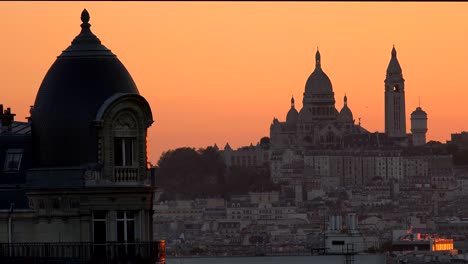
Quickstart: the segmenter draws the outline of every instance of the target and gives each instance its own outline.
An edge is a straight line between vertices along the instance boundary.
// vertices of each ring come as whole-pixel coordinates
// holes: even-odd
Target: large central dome
[[[315,69],[309,77],[306,83],[305,89],[305,93],[309,95],[325,95],[332,94],[333,92],[332,86],[331,82],[329,78],[323,71],[321,67],[321,63],[320,54],[318,50],[317,49],[316,56],[316,67]]]
[[[92,123],[100,106],[110,97],[117,93],[125,93],[140,94],[132,78],[124,66],[112,52],[101,44],[100,40],[91,32],[88,13],[85,9],[80,17],[82,21],[80,34],[76,36],[71,45],[59,56],[47,73],[38,91],[31,115],[32,119],[32,130],[36,167],[59,166],[77,166],[96,161],[97,154],[97,138]]]

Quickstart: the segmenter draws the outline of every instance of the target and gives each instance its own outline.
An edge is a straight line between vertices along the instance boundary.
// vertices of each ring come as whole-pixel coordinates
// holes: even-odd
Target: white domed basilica
[[[351,110],[348,105],[347,96],[344,96],[344,105],[339,112],[335,106],[335,99],[332,84],[329,78],[322,68],[320,51],[316,51],[316,64],[315,69],[307,80],[303,100],[303,106],[299,112],[295,108],[295,102],[293,97],[291,100],[291,108],[287,114],[286,118],[286,122],[281,122],[275,117],[270,129],[271,145],[275,148],[279,149],[292,146],[302,147],[323,148],[339,148],[344,146],[348,141],[344,139],[353,135],[365,135],[370,133],[359,125],[361,124],[356,124]]]

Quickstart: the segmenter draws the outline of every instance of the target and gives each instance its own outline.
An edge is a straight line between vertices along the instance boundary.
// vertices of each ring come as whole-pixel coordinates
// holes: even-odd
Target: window
[[[60,202],[58,198],[54,198],[53,197],[52,202],[53,209],[59,209],[60,207]]]
[[[332,241],[332,245],[344,245],[345,244],[344,241]]]
[[[104,211],[97,211],[93,212],[93,239],[94,243],[98,244],[102,244],[106,243],[107,239],[106,234],[106,219],[107,213]]]
[[[105,255],[105,248],[107,239],[107,235],[106,228],[107,230],[106,222],[107,212],[103,211],[94,211],[93,214],[93,237],[95,254],[99,256],[101,256]]]
[[[122,252],[129,253],[134,252],[134,247],[133,243],[135,242],[135,227],[134,225],[135,221],[134,216],[134,212],[128,211],[121,211],[117,213],[117,242],[123,246],[119,246],[119,248]]]
[[[114,138],[114,161],[116,166],[132,166],[134,163],[134,147],[136,139],[137,138],[125,137],[116,137],[118,138]]]
[[[69,207],[73,209],[78,208],[79,204],[78,200],[76,199],[70,199],[69,202]]]
[[[39,202],[39,207],[40,209],[44,209],[45,208],[45,204],[43,199],[40,199]]]
[[[8,149],[6,154],[4,167],[4,171],[18,171],[20,167],[21,160],[23,151],[22,149]]]

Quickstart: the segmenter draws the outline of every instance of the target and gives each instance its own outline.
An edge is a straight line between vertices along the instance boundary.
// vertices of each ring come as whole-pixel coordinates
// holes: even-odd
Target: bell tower
[[[406,137],[405,101],[405,96],[404,81],[402,74],[402,70],[398,61],[395,47],[392,48],[391,57],[387,70],[385,82],[385,132],[389,137],[400,138]]]

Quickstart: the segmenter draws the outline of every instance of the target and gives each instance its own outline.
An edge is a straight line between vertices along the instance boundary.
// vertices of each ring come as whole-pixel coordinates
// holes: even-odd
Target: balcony
[[[150,242],[125,243],[109,242],[104,244],[84,243],[0,243],[0,263],[48,263],[60,264],[71,263],[75,264],[114,263],[118,263],[165,264],[165,240],[160,241]]]
[[[138,181],[138,168],[136,167],[115,167],[114,170],[114,182],[119,183],[134,183]]]

